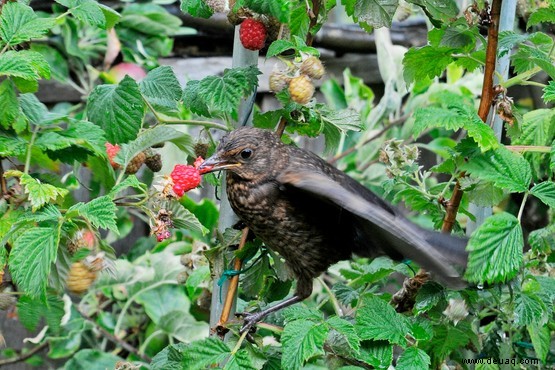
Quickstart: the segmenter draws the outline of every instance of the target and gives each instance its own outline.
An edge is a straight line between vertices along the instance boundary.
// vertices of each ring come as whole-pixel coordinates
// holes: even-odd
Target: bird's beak
[[[222,159],[217,153],[207,159],[199,166],[198,170],[202,174],[223,170],[231,168],[240,166],[242,164],[235,162],[231,162],[226,159]]]

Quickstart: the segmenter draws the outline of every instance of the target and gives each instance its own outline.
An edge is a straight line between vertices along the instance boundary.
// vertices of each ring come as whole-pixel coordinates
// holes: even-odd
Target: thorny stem
[[[234,275],[230,280],[229,285],[221,315],[217,327],[218,328],[224,327],[228,320],[232,308],[233,302],[235,298],[235,294],[237,290],[239,281],[239,275]],[[241,239],[240,240],[238,250],[241,250],[245,246],[248,236],[249,230],[246,226],[242,231]],[[238,271],[241,270],[242,264],[242,260],[238,258],[235,258],[234,265],[234,270]]]
[[[478,114],[482,121],[486,123],[488,114],[494,98],[493,85],[493,77],[495,69],[498,40],[498,31],[501,7],[502,0],[493,0],[490,13],[492,21],[488,31],[488,40],[486,52],[486,60],[480,105],[478,110]],[[454,225],[462,197],[463,193],[459,182],[457,179],[451,198],[446,205],[446,213],[443,221],[442,232],[450,233]],[[461,177],[465,176],[464,171],[461,175]]]

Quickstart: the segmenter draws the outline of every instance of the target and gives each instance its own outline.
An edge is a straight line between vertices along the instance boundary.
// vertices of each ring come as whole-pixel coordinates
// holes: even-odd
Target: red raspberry
[[[113,160],[121,148],[118,144],[112,145],[111,143],[107,142],[105,144],[106,150],[111,166],[115,169],[119,169],[121,166],[117,163],[113,161]]]
[[[244,48],[251,50],[259,50],[263,48],[265,43],[266,37],[266,28],[262,22],[256,20],[251,18],[248,18],[241,23],[239,33],[240,31],[240,40]]]
[[[164,230],[157,233],[156,234],[157,241],[160,242],[171,237],[171,234],[169,230]]]
[[[173,190],[177,196],[181,197],[184,193],[190,190],[196,188],[200,184],[201,180],[200,174],[197,168],[189,165],[176,165],[174,169],[170,175],[173,182]]]

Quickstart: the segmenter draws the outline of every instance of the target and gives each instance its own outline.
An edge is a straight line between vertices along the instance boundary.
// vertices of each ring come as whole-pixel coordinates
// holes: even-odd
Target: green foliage
[[[356,319],[356,327],[362,340],[368,339],[375,340],[386,340],[393,344],[397,344],[401,346],[406,346],[406,341],[405,336],[409,329],[405,318],[394,310],[387,302],[380,298],[375,296],[364,296],[362,300],[362,304],[357,312]]]
[[[393,19],[393,17],[398,5],[398,0],[365,0],[361,1],[345,0],[340,1],[345,7],[347,14],[352,17],[354,21],[377,28],[384,27],[390,27]]]
[[[54,19],[48,18],[39,18],[34,12],[32,8],[19,2],[10,2],[2,6],[2,12],[0,16],[0,36],[2,43],[12,46],[32,39],[39,38],[46,34],[50,28],[54,26]]]

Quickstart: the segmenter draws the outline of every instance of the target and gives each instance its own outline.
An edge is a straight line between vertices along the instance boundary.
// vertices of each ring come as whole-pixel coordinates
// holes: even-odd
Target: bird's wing
[[[278,181],[285,186],[291,186],[303,192],[308,196],[314,196],[331,203],[342,209],[351,213],[360,221],[361,232],[369,239],[376,238],[388,244],[380,247],[385,251],[389,248],[393,248],[397,253],[416,262],[423,267],[436,274],[440,280],[450,286],[459,288],[465,285],[456,269],[452,265],[453,258],[449,258],[454,243],[458,249],[463,248],[463,255],[466,242],[462,239],[420,228],[406,219],[370,202],[363,197],[323,174],[312,172],[288,171],[279,176]]]

